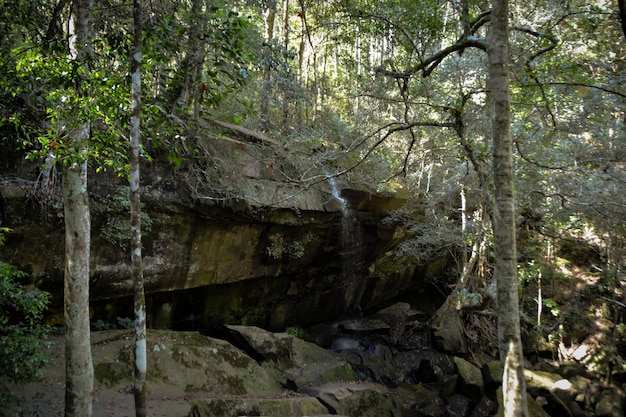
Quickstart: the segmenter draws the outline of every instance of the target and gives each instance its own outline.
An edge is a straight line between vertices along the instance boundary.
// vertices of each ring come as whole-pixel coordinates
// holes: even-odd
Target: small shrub
[[[42,324],[43,314],[50,300],[50,294],[36,289],[27,289],[16,281],[26,277],[25,273],[0,260],[0,379],[12,383],[23,383],[35,380],[41,377],[42,369],[49,361],[46,355],[46,350],[50,348],[51,343],[45,339],[49,333],[49,327]],[[4,241],[4,234],[10,231],[6,228],[0,228],[0,247]],[[9,399],[4,396],[0,396],[0,406]]]
[[[294,326],[286,328],[285,332],[290,335],[297,338],[305,341],[309,341],[310,339],[309,335],[307,334],[305,330],[297,326]]]

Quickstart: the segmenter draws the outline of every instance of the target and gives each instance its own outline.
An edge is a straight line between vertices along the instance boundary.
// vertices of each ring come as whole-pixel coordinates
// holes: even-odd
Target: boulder
[[[448,411],[445,402],[441,399],[433,389],[421,384],[414,384],[412,385],[404,384],[397,387],[392,390],[392,395],[396,402],[401,408],[403,415],[413,416],[412,415],[432,417],[448,417]]]
[[[573,384],[568,380],[562,378],[559,374],[543,371],[525,369],[524,373],[526,381],[528,393],[536,398],[541,396],[545,399],[546,403],[544,407],[548,412],[557,414],[563,416],[572,416],[572,413],[568,405],[578,394]]]
[[[457,371],[459,375],[459,379],[461,392],[478,402],[484,393],[484,382],[481,369],[464,359],[458,357],[454,357],[454,362],[457,367]]]
[[[255,395],[260,396],[283,394],[284,389],[274,377],[256,361],[239,349],[225,341],[204,336],[195,332],[148,331],[148,380],[183,388],[187,394],[206,393],[213,395]],[[94,355],[98,355],[98,350],[106,343],[106,351],[111,351],[113,343],[125,358],[117,361],[128,366],[127,381],[132,377],[131,360],[133,337],[130,331],[96,332],[96,342],[93,349]],[[98,381],[101,375],[96,375]]]
[[[361,360],[359,365],[353,365],[358,372],[366,377],[367,380],[392,386],[394,386],[403,381],[404,374],[403,369],[397,367],[390,361],[367,352],[359,352]]]
[[[492,417],[497,412],[498,404],[486,396],[483,396],[478,403],[471,412],[470,417]]]
[[[187,401],[201,398],[284,398],[294,394],[275,380],[274,375],[245,353],[226,341],[208,337],[195,332],[176,332],[149,329],[147,333],[147,360],[148,364],[147,383],[149,414],[156,417],[178,417],[187,416],[191,407]],[[91,336],[95,381],[94,416],[113,415],[131,415],[134,406],[132,391],[134,344],[134,332],[130,330],[93,331]],[[51,411],[45,415],[60,415],[55,410],[62,410],[65,375],[64,336],[52,336],[52,347],[47,353],[51,361],[43,370],[43,381],[36,383],[12,387],[13,392],[21,399],[20,408],[22,415],[40,415],[44,406]],[[328,413],[326,408],[309,408],[306,415]],[[307,399],[311,405],[316,402]]]
[[[251,357],[259,361],[262,367],[284,386],[288,386],[295,390],[299,390],[312,385],[317,385],[339,380],[344,381],[357,381],[357,376],[344,357],[334,352],[324,349],[313,343],[308,342],[286,333],[273,333],[254,326],[238,326],[232,325],[224,327],[229,331],[220,333],[232,344],[243,350]]]
[[[294,363],[293,367],[284,372],[290,382],[299,390],[312,386],[324,384],[336,381],[358,381],[359,379],[350,365],[344,358],[334,352],[328,351],[316,345],[294,337],[292,344],[292,354]]]
[[[354,417],[369,416],[373,417],[384,416],[398,416],[399,409],[397,405],[390,395],[390,391],[385,386],[367,382],[336,382],[307,388],[303,391],[310,396],[315,397],[329,409],[331,413],[336,413]]]
[[[321,415],[328,415],[328,410],[315,398],[303,396],[298,397],[276,398],[257,398],[253,397],[245,398],[233,398],[203,399],[190,401],[191,409],[188,417],[222,417],[245,416],[274,416],[297,417]]]
[[[501,361],[497,360],[493,360],[485,362],[482,367],[482,372],[483,378],[485,385],[488,389],[495,389],[502,384],[502,379],[503,369]]]
[[[293,343],[294,337],[285,333],[273,333],[255,326],[227,325],[225,327],[229,332],[221,334],[232,344],[247,352],[251,357],[256,358],[262,362],[266,361],[283,362],[291,365],[293,362]]]
[[[379,320],[387,324],[388,328],[389,345],[393,345],[399,342],[403,334],[405,327],[411,308],[409,304],[404,302],[400,302],[392,305],[379,311],[372,316],[372,320]]]
[[[446,399],[447,409],[451,417],[464,417],[468,415],[471,409],[472,405],[474,401],[470,398],[461,394],[453,394]]]
[[[393,365],[404,372],[404,377],[403,382],[410,384],[419,383],[442,383],[446,380],[448,376],[454,373],[453,361],[447,354],[439,352],[433,349],[428,348],[426,349],[416,349],[397,353],[393,358]]]
[[[467,344],[464,326],[461,319],[460,311],[456,309],[455,302],[456,297],[448,297],[441,307],[438,309],[433,318],[433,330],[434,342],[436,347],[450,353],[463,354],[467,353]]]
[[[353,395],[340,402],[339,406],[338,413],[352,417],[401,417],[401,412],[393,399],[388,395],[382,393],[377,390],[365,390],[355,392]]]
[[[623,391],[616,389],[609,389],[602,391],[600,398],[595,408],[595,415],[599,417],[624,417],[624,407],[626,404],[626,397]]]

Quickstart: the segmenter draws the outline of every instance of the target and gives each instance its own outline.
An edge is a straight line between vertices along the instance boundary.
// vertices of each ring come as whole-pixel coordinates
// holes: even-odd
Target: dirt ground
[[[17,400],[8,410],[1,410],[0,415],[26,417],[62,417],[64,413],[64,385],[65,378],[64,353],[64,338],[60,336],[52,337],[53,345],[48,356],[54,362],[46,367],[43,379],[35,383],[10,386],[10,390]],[[188,415],[191,407],[187,401],[189,397],[182,389],[160,383],[148,382],[148,392],[149,396],[148,417],[183,417]],[[93,412],[93,417],[129,417],[134,416],[134,399],[132,393],[132,387],[129,380],[128,384],[108,388],[100,386],[96,382],[96,388],[94,393]],[[99,358],[94,358],[94,363]]]

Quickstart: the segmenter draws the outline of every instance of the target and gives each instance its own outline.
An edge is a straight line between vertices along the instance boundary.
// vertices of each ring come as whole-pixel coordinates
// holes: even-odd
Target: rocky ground
[[[405,303],[398,303],[373,315],[315,327],[305,332],[291,329],[290,333],[273,333],[251,326],[225,326],[213,329],[206,335],[199,332],[148,331],[149,366],[148,379],[149,403],[148,415],[152,417],[205,417],[273,416],[280,417],[339,415],[354,417],[476,417],[498,415],[499,391],[501,370],[499,362],[489,357],[444,353],[432,348],[430,329],[418,320],[419,315]],[[605,381],[585,367],[582,359],[565,363],[540,358],[528,364],[526,374],[532,416],[589,416],[624,417],[625,393],[619,381]],[[92,332],[92,348],[96,381],[93,416],[134,416],[131,385],[133,341],[130,329]],[[63,338],[57,335],[49,355],[54,362],[46,368],[44,378],[37,383],[10,387],[18,401],[5,414],[11,416],[62,416],[64,387]]]

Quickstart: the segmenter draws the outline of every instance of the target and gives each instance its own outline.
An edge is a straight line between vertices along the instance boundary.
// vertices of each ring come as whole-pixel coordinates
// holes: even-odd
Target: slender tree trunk
[[[192,5],[189,38],[189,64],[186,75],[186,88],[189,96],[184,100],[193,105],[193,112],[194,118],[198,118],[200,114],[201,104],[201,94],[203,94],[202,83],[202,69],[204,62],[204,46],[201,40],[204,33],[205,19],[203,15],[203,3],[199,0],[193,0]]]
[[[289,19],[290,15],[289,4],[289,0],[284,0],[283,5],[283,46],[285,57],[289,54],[289,42],[290,28]],[[285,87],[283,93],[283,99],[282,106],[283,132],[286,133],[288,132],[287,128],[288,124],[289,114],[289,103],[291,99],[294,95],[291,90],[292,87]]]
[[[300,45],[301,49],[301,60],[300,65],[301,71],[303,63],[302,61],[305,45],[305,36],[311,51],[307,59],[308,63],[306,83],[308,89],[313,95],[312,112],[309,118],[308,107],[306,117],[311,119],[310,126],[315,127],[320,104],[319,99],[320,94],[317,67],[317,51],[311,36],[311,29],[308,24],[306,10],[306,6],[304,0],[299,0],[301,18],[303,27],[303,31]],[[310,72],[308,69],[313,69]]]
[[[271,80],[273,61],[273,48],[274,30],[276,15],[277,0],[266,0],[266,14],[265,18],[266,40],[266,45],[267,55],[265,60],[263,76],[263,88],[261,100],[261,108],[262,130],[267,131],[269,130],[270,122],[270,98],[272,95],[272,85]]]
[[[205,53],[204,46],[201,38],[204,32],[205,18],[203,11],[203,2],[200,0],[192,0],[190,14],[189,23],[188,42],[185,49],[185,55],[180,64],[179,70],[174,76],[170,89],[167,94],[167,99],[170,104],[170,110],[173,114],[181,110],[186,110],[190,105],[195,118],[199,117],[202,95],[204,91],[202,80],[202,68],[204,63]]]
[[[497,287],[498,315],[498,332],[500,356],[504,366],[503,383],[503,397],[504,417],[517,417],[528,416],[528,411],[525,386],[519,316],[516,241],[515,206],[513,179],[513,153],[512,149],[509,77],[509,55],[508,0],[493,0],[488,50],[489,60],[489,82],[492,104],[493,165],[495,188],[494,228],[495,261],[494,276]]]
[[[619,13],[622,31],[625,37],[626,37],[626,1],[624,0],[618,0]]]
[[[72,147],[75,153],[74,157],[63,165],[63,187],[65,231],[64,316],[66,329],[65,338],[66,373],[65,410],[65,417],[91,417],[94,383],[94,374],[91,354],[89,312],[90,215],[87,187],[87,156],[90,126],[87,120],[70,133]],[[76,0],[73,4],[72,17],[70,21],[70,52],[73,59],[86,69],[90,48],[90,33],[93,3],[89,0]],[[78,93],[84,97],[85,93],[79,89]]]
[[[141,0],[133,0],[134,36],[134,44],[131,62],[132,81],[131,102],[130,163],[131,258],[131,271],[134,284],[135,339],[134,389],[135,415],[139,417],[145,417],[147,413],[146,379],[147,367],[146,336],[146,315],[141,245],[141,214],[139,157],[141,112],[142,26],[142,7]]]

